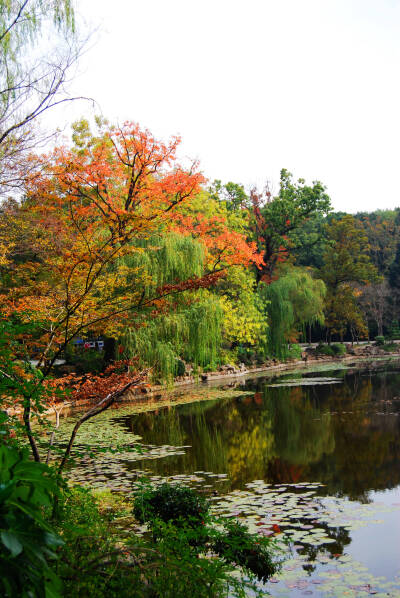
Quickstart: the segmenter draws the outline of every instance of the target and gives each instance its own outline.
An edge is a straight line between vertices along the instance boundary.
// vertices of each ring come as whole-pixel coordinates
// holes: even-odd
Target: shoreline
[[[153,386],[144,392],[139,389],[132,391],[128,391],[127,395],[134,397],[143,395],[148,397],[155,394],[163,393],[173,393],[181,388],[185,389],[195,386],[204,388],[222,385],[224,381],[231,381],[239,379],[253,378],[255,375],[262,374],[271,375],[295,369],[302,369],[306,371],[311,371],[316,367],[323,364],[329,364],[353,362],[358,363],[365,361],[379,361],[390,360],[396,358],[400,358],[400,351],[395,353],[385,353],[373,355],[347,355],[331,357],[325,356],[310,359],[306,362],[304,359],[278,363],[274,365],[266,365],[240,370],[225,372],[216,371],[207,373],[207,378],[199,376],[197,378],[193,376],[185,380],[177,380],[169,387],[165,385],[159,385]],[[120,402],[126,402],[125,396],[120,399]]]
[[[237,385],[243,385],[247,379],[266,376],[272,379],[290,371],[299,370],[303,372],[312,372],[319,366],[324,365],[347,364],[351,367],[352,362],[356,367],[366,361],[366,365],[392,361],[396,359],[400,360],[400,351],[395,353],[382,353],[371,355],[348,355],[331,357],[323,356],[316,358],[296,360],[240,370],[223,372],[219,371],[208,373],[206,379],[193,376],[184,380],[177,380],[171,386],[159,385],[144,389],[139,388],[128,392],[115,403],[119,405],[129,404],[142,410],[155,410],[164,406],[193,402],[200,400],[196,392],[203,394],[207,389],[214,390],[219,387],[224,391]],[[85,401],[75,405],[65,405],[60,416],[63,419],[93,405],[93,401]],[[51,408],[42,413],[51,419],[56,417],[55,411]],[[23,411],[15,412],[14,415],[20,415]],[[183,397],[188,394],[187,400]],[[61,408],[63,404],[57,405]]]

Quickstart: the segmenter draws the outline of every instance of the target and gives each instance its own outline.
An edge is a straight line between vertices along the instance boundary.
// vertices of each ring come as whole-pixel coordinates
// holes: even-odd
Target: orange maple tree
[[[73,338],[87,331],[114,333],[123,327],[130,313],[148,307],[160,309],[163,299],[177,293],[212,285],[222,276],[226,266],[260,261],[255,246],[248,243],[242,235],[228,230],[223,220],[187,219],[179,208],[198,194],[205,180],[196,162],[185,168],[177,160],[178,137],[164,144],[134,123],[126,123],[120,128],[102,126],[100,136],[88,135],[72,148],[61,147],[40,159],[40,167],[26,179],[26,199],[20,204],[12,202],[4,206],[0,235],[2,286],[0,290],[0,314],[8,319],[17,315],[21,322],[36,322],[39,332],[28,340],[37,349],[42,377],[37,384],[44,384],[56,360]],[[193,236],[204,244],[206,260],[204,275],[166,283],[154,289],[149,278],[149,272],[138,263],[128,266],[123,258],[141,255],[153,249],[145,244],[156,232],[173,231]],[[31,400],[27,395],[24,399],[24,418],[35,459],[39,457],[30,426]]]

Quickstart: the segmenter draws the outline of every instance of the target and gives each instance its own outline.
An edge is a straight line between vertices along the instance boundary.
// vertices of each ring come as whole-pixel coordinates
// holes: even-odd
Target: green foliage
[[[165,522],[170,522],[177,526],[187,525],[193,527],[200,525],[202,521],[206,518],[209,508],[209,504],[204,497],[200,496],[191,489],[186,487],[175,486],[165,483],[155,489],[149,488],[143,492],[137,494],[134,505],[134,513],[136,518],[142,522],[156,519],[160,519]]]
[[[344,344],[342,343],[333,343],[331,346],[331,347],[333,351],[334,355],[344,355],[346,352],[346,348]]]
[[[375,339],[375,344],[378,346],[383,346],[385,343],[385,337],[383,336],[376,336]]]
[[[260,365],[266,362],[266,358],[264,354],[248,347],[242,345],[238,345],[236,354],[238,362],[242,362],[246,365],[250,366],[256,364]]]
[[[224,564],[239,566],[249,578],[265,581],[277,571],[278,565],[272,556],[271,540],[249,533],[245,527],[235,522],[215,519],[209,513],[210,504],[190,488],[164,484],[155,489],[149,488],[136,493],[134,512],[139,519],[148,523],[161,553],[168,553],[177,556],[183,561],[191,565],[189,583],[193,584],[193,567],[196,572],[199,559],[203,573],[198,580],[200,587],[214,585],[216,593],[203,595],[223,596],[229,588],[234,591],[233,595],[245,596],[246,586],[256,592],[256,587],[232,576]],[[220,559],[209,559],[202,556],[210,551],[219,555]],[[179,581],[172,577],[174,588]],[[197,590],[195,595],[203,596]]]
[[[374,264],[380,275],[387,275],[390,267],[395,257],[396,250],[399,234],[399,208],[393,210],[376,210],[371,213],[357,213],[354,217],[359,220],[368,238],[369,248],[369,255],[373,264]]]
[[[102,497],[80,488],[74,488],[66,497],[62,510],[60,519],[66,543],[59,561],[60,574],[65,580],[65,595],[85,598],[92,595],[101,598],[116,596],[120,598],[185,598],[189,594],[202,597],[215,596],[222,596],[223,581],[226,567],[210,559],[198,559],[198,555],[191,544],[190,529],[177,527],[158,520],[152,536],[144,539],[120,531],[117,526],[119,517],[128,515],[118,504],[106,509]]]
[[[324,233],[326,218],[320,212],[305,220],[296,230],[291,233],[292,246],[291,253],[295,260],[295,266],[310,267],[320,269],[323,264],[323,256],[327,247],[327,240]]]
[[[327,249],[324,256],[324,265],[321,272],[323,280],[329,288],[335,288],[344,283],[356,282],[360,284],[377,281],[378,279],[377,271],[371,261],[368,253],[369,247],[368,242],[368,238],[359,223],[350,215],[345,215],[341,220],[333,220],[326,229],[326,235],[330,245]]]
[[[213,548],[217,554],[229,563],[234,563],[252,572],[261,581],[265,582],[276,573],[277,567],[271,556],[270,546],[266,543],[256,541],[254,535],[250,534],[245,526],[239,523],[232,521],[224,523],[225,533],[216,537],[213,543]]]
[[[212,372],[216,370],[217,368],[217,364],[213,362],[212,362],[203,367],[203,372],[207,373],[208,372]]]
[[[121,514],[121,507],[116,505],[111,509],[101,509],[101,498],[82,487],[75,487],[65,492],[60,503],[58,520],[59,529],[64,541],[57,564],[57,572],[64,582],[64,595],[85,598],[90,595],[99,598],[108,598],[113,595],[122,598],[137,598],[145,596],[140,578],[140,569],[124,567],[121,550],[116,550],[117,537],[113,533],[111,525],[115,517]]]
[[[330,345],[326,344],[322,344],[320,343],[316,349],[317,354],[329,356],[340,356],[346,354],[346,346],[342,343],[334,343]]]
[[[287,343],[296,340],[301,330],[308,324],[317,322],[323,324],[323,303],[325,292],[325,286],[321,280],[316,280],[305,270],[298,268],[291,268],[285,270],[282,276],[270,285],[259,284],[259,294],[263,298],[269,322],[267,349],[269,353],[279,358],[285,358],[288,352]]]
[[[400,348],[399,344],[392,342],[388,342],[390,343],[385,343],[383,347],[385,351],[390,352],[394,352],[392,353],[398,352]]]
[[[0,377],[0,409],[5,410],[18,407],[23,409],[29,397],[32,406],[35,410],[40,421],[45,408],[46,400],[50,392],[43,387],[42,382],[43,378],[42,372],[30,363],[30,357],[24,342],[25,336],[34,336],[39,323],[22,323],[13,319],[6,320],[0,317],[0,369],[2,373]],[[5,417],[0,422],[0,426],[8,435],[12,434],[17,441],[26,432],[20,418],[14,415]]]
[[[183,360],[179,359],[176,362],[176,368],[175,370],[176,376],[184,376],[184,375],[186,371],[185,363]]]
[[[215,180],[209,190],[211,198],[212,198],[220,202],[224,202],[229,210],[238,210],[243,209],[249,206],[249,198],[245,191],[243,186],[237,183],[229,182],[224,185],[220,180]]]
[[[56,550],[64,543],[45,520],[45,509],[49,513],[58,492],[57,486],[50,470],[46,465],[29,461],[27,452],[4,445],[0,447],[0,594],[5,597],[37,598],[61,596],[61,582],[55,571]]]
[[[319,344],[316,349],[317,354],[329,356],[334,356],[335,354],[334,350],[332,345],[323,344]]]
[[[105,493],[93,495],[90,491],[76,487],[66,492],[60,506],[59,525],[65,542],[58,561],[58,574],[64,581],[64,595],[85,598],[91,594],[99,598],[114,596],[124,598],[186,598],[189,594],[201,598],[225,598],[229,595],[245,598],[251,590],[255,596],[262,595],[250,579],[258,575],[260,579],[270,576],[278,566],[272,559],[273,541],[247,533],[246,529],[226,521],[215,526],[213,518],[209,515],[207,501],[187,488],[175,488],[155,490],[145,489],[144,496],[157,496],[156,508],[138,509],[139,518],[146,520],[152,533],[140,538],[124,531],[123,523],[127,518],[130,506],[120,498]],[[232,572],[232,564],[240,565],[242,575],[238,576]],[[199,513],[194,510],[197,503],[205,520],[200,520]],[[210,558],[205,554],[211,550],[220,557]],[[136,497],[135,506],[140,496],[140,492]]]
[[[396,340],[400,339],[400,331],[399,322],[395,320],[394,320],[391,325],[389,331],[389,333],[390,339],[395,340]]]
[[[337,334],[342,338],[348,328],[353,338],[365,337],[368,331],[362,314],[357,303],[357,298],[360,293],[355,287],[355,283],[360,285],[380,281],[376,268],[372,263],[369,254],[368,238],[359,222],[352,215],[345,215],[342,219],[332,221],[326,230],[326,235],[330,244],[324,255],[324,264],[321,270],[321,275],[328,289],[325,309],[326,325],[330,335]]]
[[[193,364],[195,368],[199,366],[203,367],[217,362],[221,344],[223,310],[218,299],[211,293],[205,290],[198,290],[194,301],[194,293],[189,291],[173,298],[161,312],[135,314],[134,325],[128,326],[121,340],[127,357],[138,357],[138,367],[152,366],[153,378],[158,381],[170,381],[177,373],[177,359],[181,359]],[[204,249],[200,243],[191,237],[170,233],[166,235],[153,236],[140,244],[143,251],[136,252],[124,258],[124,264],[132,273],[132,282],[139,271],[149,282],[146,287],[145,298],[151,297],[157,287],[201,276],[204,274]],[[152,247],[152,251],[146,251],[146,247]]]
[[[223,324],[223,340],[234,345],[238,343],[254,347],[261,347],[265,344],[268,325],[263,307],[263,303],[259,296],[255,291],[255,279],[254,274],[243,268],[236,267],[230,269],[225,279],[217,285],[216,292],[221,296],[220,301],[224,313]]]
[[[155,289],[166,284],[172,284],[204,274],[204,247],[195,239],[189,236],[185,236],[172,233],[164,234],[160,230],[160,234],[151,236],[147,239],[138,240],[134,246],[141,251],[135,251],[122,259],[123,264],[116,264],[116,268],[123,266],[128,267],[131,272],[131,279],[133,284],[139,273],[147,278],[144,298],[153,297]]]
[[[398,242],[394,259],[390,266],[389,271],[389,282],[390,286],[394,289],[400,289],[400,242]]]
[[[102,372],[105,366],[105,353],[96,349],[84,349],[68,348],[66,357],[68,363],[75,366],[76,371],[78,374],[93,373],[98,373]]]
[[[320,214],[327,214],[330,210],[330,200],[322,183],[318,181],[313,182],[312,185],[306,185],[303,178],[294,183],[292,179],[292,174],[285,169],[281,169],[281,175],[279,195],[273,199],[267,194],[266,203],[260,208],[261,198],[256,198],[254,211],[255,227],[258,245],[263,254],[264,265],[260,271],[259,279],[269,283],[273,279],[276,269],[281,261],[287,259],[289,250],[296,242],[296,233],[306,220]]]
[[[208,529],[201,526],[196,528],[185,526],[179,527],[157,520],[152,523],[153,536],[157,538],[157,542],[151,547],[157,551],[152,558],[147,560],[148,566],[145,570],[146,581],[148,590],[142,595],[151,598],[185,598],[192,596],[199,598],[224,598],[228,596],[245,598],[247,589],[252,588],[252,584],[233,576],[230,565],[220,558],[206,558],[203,553],[207,550],[206,542],[209,535]],[[261,593],[256,591],[254,595],[257,596]]]
[[[18,68],[18,61],[28,45],[34,45],[40,38],[41,31],[52,21],[58,29],[63,28],[67,31],[74,31],[74,11],[70,0],[33,0],[28,3],[20,3],[8,0],[0,0],[0,40],[1,62]]]
[[[192,304],[172,307],[171,311],[144,321],[142,326],[127,329],[122,340],[126,356],[139,358],[138,367],[153,366],[155,378],[167,380],[176,375],[176,367],[177,359],[182,359],[197,366],[204,367],[208,365],[218,363],[221,343],[223,311],[217,298],[207,291],[198,292],[198,300]]]
[[[288,350],[287,351],[287,358],[290,359],[297,359],[297,360],[301,358],[302,352],[301,346],[298,344],[292,344]]]
[[[237,361],[242,362],[246,365],[251,365],[252,363],[252,357],[255,353],[248,348],[248,347],[241,345],[239,345],[236,352],[237,356]]]

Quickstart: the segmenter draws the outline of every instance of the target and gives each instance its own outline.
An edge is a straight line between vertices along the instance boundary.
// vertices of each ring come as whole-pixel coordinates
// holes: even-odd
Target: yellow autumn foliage
[[[259,345],[265,339],[267,327],[267,323],[265,315],[262,310],[262,306],[258,304],[259,300],[254,290],[254,279],[252,273],[242,268],[238,267],[231,269],[224,283],[226,287],[224,294],[220,297],[220,301],[224,314],[223,323],[224,337],[227,342],[245,344],[253,346]]]

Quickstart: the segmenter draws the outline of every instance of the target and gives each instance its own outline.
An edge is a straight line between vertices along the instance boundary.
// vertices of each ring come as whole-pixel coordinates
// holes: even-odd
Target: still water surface
[[[119,480],[121,490],[125,479],[134,480],[143,469],[154,481],[160,476],[188,483],[210,494],[217,512],[238,517],[249,523],[250,528],[269,535],[273,524],[277,524],[286,537],[291,537],[290,555],[281,573],[265,587],[274,596],[298,597],[303,596],[400,596],[400,369],[394,365],[379,371],[356,371],[341,369],[321,372],[295,373],[275,379],[258,377],[242,383],[234,397],[226,389],[227,398],[201,401],[140,414],[112,413],[112,425],[125,435],[139,434],[150,452],[137,456],[121,455],[120,468],[102,476],[103,483]]]

